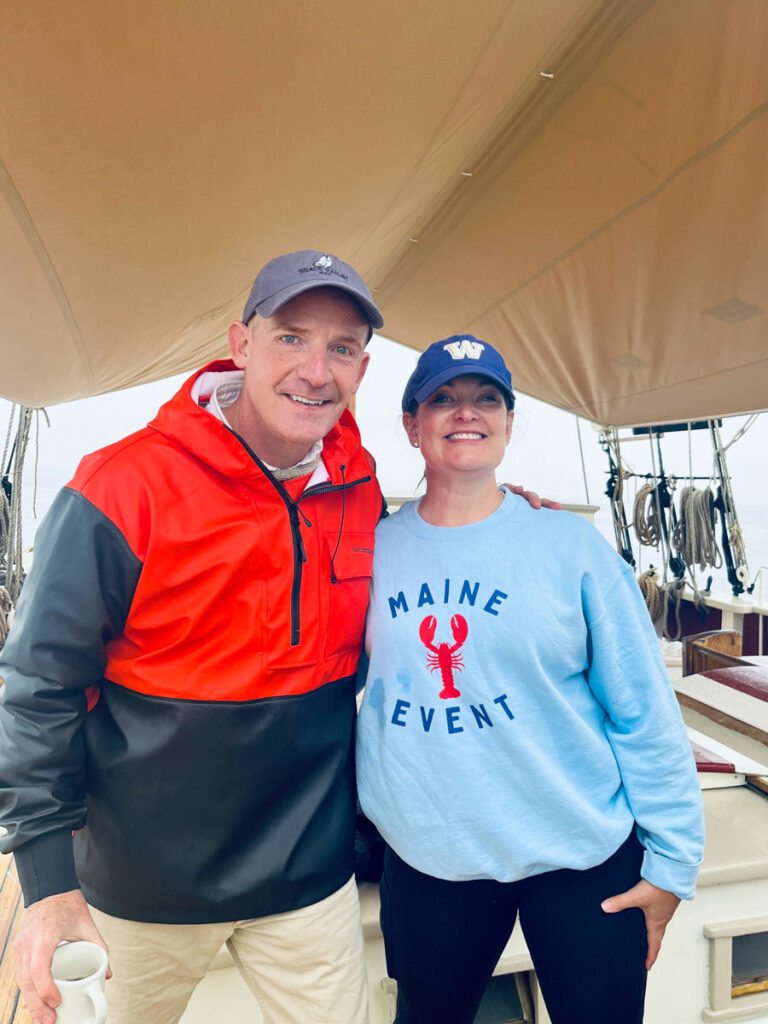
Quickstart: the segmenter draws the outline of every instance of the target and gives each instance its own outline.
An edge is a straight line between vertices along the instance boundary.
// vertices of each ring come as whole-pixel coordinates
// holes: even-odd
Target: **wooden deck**
[[[23,905],[20,889],[12,856],[0,855],[0,1024],[31,1024],[31,1018],[23,1005],[16,982],[15,960],[12,948],[13,939],[20,924]]]

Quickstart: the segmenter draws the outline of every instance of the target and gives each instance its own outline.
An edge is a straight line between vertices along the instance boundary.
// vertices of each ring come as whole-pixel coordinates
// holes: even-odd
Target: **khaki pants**
[[[241,974],[256,997],[267,1024],[368,1024],[364,950],[356,885],[353,877],[337,892],[310,907],[258,919],[199,925],[148,924],[116,918],[91,908],[94,920],[110,949],[111,980],[107,982],[108,1024],[177,1024],[197,984],[204,977],[221,944],[226,943]],[[230,1024],[223,1009],[221,1024]]]

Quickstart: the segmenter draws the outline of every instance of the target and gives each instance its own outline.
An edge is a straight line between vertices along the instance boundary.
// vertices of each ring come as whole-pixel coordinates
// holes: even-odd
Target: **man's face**
[[[237,322],[229,327],[229,341],[233,362],[244,371],[244,386],[240,397],[227,411],[227,417],[233,427],[262,459],[271,465],[285,467],[295,464],[332,428],[360,384],[369,359],[365,349],[368,333],[368,324],[357,304],[340,290],[322,287],[311,290],[289,301],[270,318],[256,317],[249,326]]]

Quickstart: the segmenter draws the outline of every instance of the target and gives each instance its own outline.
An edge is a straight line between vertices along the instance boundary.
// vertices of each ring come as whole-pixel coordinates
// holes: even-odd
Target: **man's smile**
[[[332,400],[329,399],[312,399],[299,395],[289,394],[287,397],[294,401],[304,405],[316,407],[325,405]]]

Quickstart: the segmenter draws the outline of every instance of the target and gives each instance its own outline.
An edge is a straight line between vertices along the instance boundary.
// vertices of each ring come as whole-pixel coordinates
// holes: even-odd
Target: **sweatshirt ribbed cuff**
[[[694,898],[696,889],[696,880],[699,868],[699,864],[688,865],[646,850],[644,854],[641,870],[641,877],[657,887],[673,893],[681,899],[689,900]]]
[[[14,858],[26,906],[52,895],[80,888],[75,869],[71,829],[49,833],[30,841],[14,850]]]

